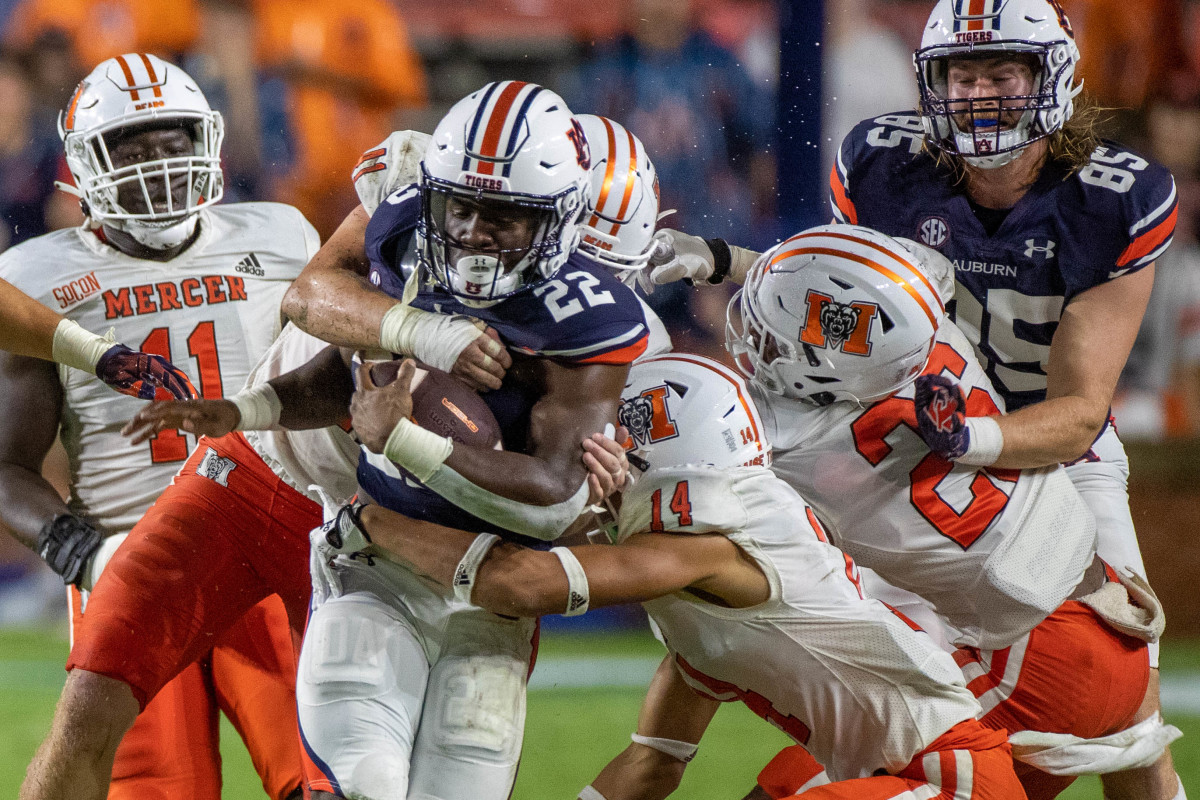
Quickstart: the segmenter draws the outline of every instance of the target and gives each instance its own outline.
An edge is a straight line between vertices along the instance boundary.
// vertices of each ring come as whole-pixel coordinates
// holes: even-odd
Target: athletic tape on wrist
[[[955,461],[968,465],[985,467],[994,464],[1003,451],[1003,435],[997,421],[992,417],[970,417],[966,419],[965,426],[969,433],[968,447],[965,453]]]
[[[240,417],[235,429],[240,431],[253,430],[268,430],[278,427],[281,414],[281,402],[273,387],[266,381],[256,386],[245,388],[228,399],[239,409]]]
[[[635,732],[631,736],[632,741],[663,753],[685,763],[690,762],[695,756],[698,750],[698,744],[664,738],[643,736]]]
[[[568,596],[566,608],[562,616],[576,616],[584,614],[589,609],[590,597],[589,587],[586,574],[575,555],[568,549],[564,547],[555,547],[549,551],[557,556],[566,574],[568,581]]]
[[[55,329],[52,342],[52,358],[56,362],[94,374],[98,362],[101,356],[117,342],[95,334],[83,328],[75,320],[63,319]]]
[[[407,418],[402,418],[397,424],[385,443],[383,454],[390,460],[406,469],[422,482],[426,482],[436,472],[453,450],[453,441],[448,437],[440,436],[421,427]]]
[[[606,798],[597,790],[589,784],[582,789],[578,794],[578,800],[606,800]]]
[[[474,540],[455,568],[453,583],[453,589],[456,599],[466,603],[471,603],[471,595],[478,567],[492,547],[499,541],[500,537],[494,534],[486,533],[481,533]]]

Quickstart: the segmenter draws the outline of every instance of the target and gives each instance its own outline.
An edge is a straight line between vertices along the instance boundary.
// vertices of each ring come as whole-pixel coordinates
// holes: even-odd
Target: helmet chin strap
[[[192,214],[181,220],[168,224],[130,220],[110,221],[105,223],[126,233],[141,245],[154,250],[167,250],[178,247],[194,235],[199,219],[197,214]]]

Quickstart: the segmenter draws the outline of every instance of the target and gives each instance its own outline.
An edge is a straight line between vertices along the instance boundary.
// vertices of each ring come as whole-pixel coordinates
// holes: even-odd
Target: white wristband
[[[455,597],[462,602],[471,603],[471,595],[478,568],[492,547],[499,541],[500,537],[494,534],[486,533],[481,533],[474,540],[459,562],[456,567],[452,584]]]
[[[105,352],[117,343],[113,340],[93,333],[83,328],[75,320],[63,319],[56,327],[52,343],[52,358],[56,362],[94,374],[99,359]]]
[[[606,798],[597,790],[589,784],[582,789],[578,794],[578,800],[606,800]]]
[[[453,450],[453,440],[436,434],[421,427],[408,418],[402,418],[389,436],[384,447],[383,454],[391,461],[405,468],[420,481],[425,482],[436,472]]]
[[[690,762],[695,756],[698,750],[698,744],[663,738],[642,736],[636,732],[630,735],[632,741],[671,756],[685,763]]]
[[[967,451],[955,461],[959,463],[975,466],[991,466],[999,457],[1003,449],[1003,436],[998,423],[994,417],[967,417],[965,424],[969,434]]]
[[[268,382],[265,381],[253,387],[247,387],[228,399],[239,409],[240,417],[235,429],[240,431],[253,430],[266,430],[278,428],[281,414],[281,402],[276,392]]]
[[[564,547],[555,547],[550,550],[559,560],[566,574],[568,581],[568,600],[563,616],[577,616],[586,613],[589,607],[590,597],[588,581],[585,572],[575,555],[568,549]]]

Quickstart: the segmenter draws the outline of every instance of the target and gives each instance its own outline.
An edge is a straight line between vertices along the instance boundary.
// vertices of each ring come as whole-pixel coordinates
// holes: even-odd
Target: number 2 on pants
[[[1010,497],[991,480],[1015,484],[1021,472],[1016,469],[985,468],[976,471],[970,487],[972,498],[960,514],[937,493],[938,486],[954,468],[955,464],[929,451],[910,472],[910,499],[917,511],[942,535],[956,542],[965,550],[981,536],[1007,505]],[[902,424],[918,432],[913,400],[894,396],[873,405],[855,420],[851,425],[857,452],[875,467],[893,452],[885,439]],[[923,373],[939,375],[944,369],[961,379],[966,365],[964,358],[947,344],[938,342]],[[973,386],[966,400],[968,417],[999,414],[998,407],[986,391]]]

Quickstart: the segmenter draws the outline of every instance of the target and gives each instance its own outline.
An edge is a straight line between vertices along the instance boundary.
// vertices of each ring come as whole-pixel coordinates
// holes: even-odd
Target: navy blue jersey
[[[646,350],[649,334],[642,308],[634,292],[585,255],[577,251],[550,281],[484,308],[466,307],[425,274],[413,306],[436,313],[461,314],[477,318],[496,330],[513,353],[514,363],[501,388],[481,395],[499,422],[506,450],[526,451],[530,411],[540,396],[528,381],[520,381],[518,363],[522,358],[546,358],[573,364],[630,364]],[[414,243],[421,204],[415,185],[398,190],[379,205],[365,231],[371,282],[392,296],[402,297],[406,278],[416,266]],[[410,516],[468,530],[496,530],[497,526],[470,516],[415,481],[390,469],[382,470],[362,458],[358,472],[360,485],[379,504]]]
[[[1037,181],[990,236],[971,208],[964,186],[956,182],[950,165],[940,165],[923,147],[923,130],[918,114],[896,113],[861,122],[843,141],[830,177],[831,203],[835,221],[866,225],[893,236],[913,239],[941,251],[955,264],[957,287],[948,311],[973,344],[988,374],[1010,411],[1045,398],[1048,349],[1065,305],[1085,290],[1150,265],[1171,243],[1177,213],[1175,183],[1167,169],[1109,141],[1094,152],[1088,165],[1073,173],[1052,162],[1044,167]]]

